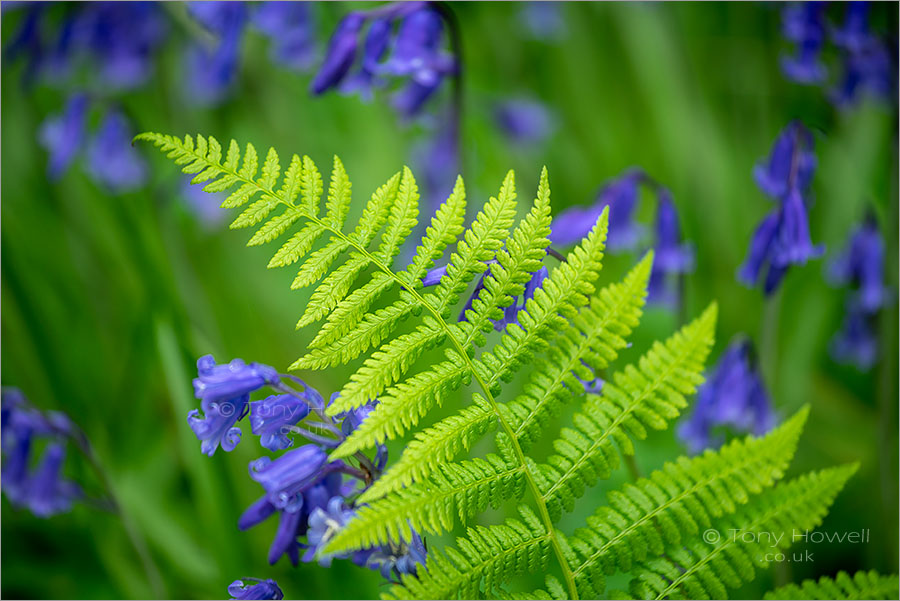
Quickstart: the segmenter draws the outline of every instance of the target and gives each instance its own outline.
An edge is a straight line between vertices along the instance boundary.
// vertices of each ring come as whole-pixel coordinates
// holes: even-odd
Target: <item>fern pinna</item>
[[[297,327],[324,320],[306,353],[293,363],[292,369],[324,369],[365,358],[324,412],[331,417],[378,400],[372,412],[331,454],[330,461],[365,456],[362,452],[388,440],[411,436],[403,455],[384,472],[361,460],[369,484],[354,501],[355,518],[330,532],[319,553],[336,554],[444,532],[505,501],[521,502],[517,517],[501,525],[470,527],[454,548],[430,549],[424,569],[405,573],[385,594],[393,598],[552,597],[578,599],[610,594],[652,598],[724,598],[727,589],[747,583],[764,564],[764,547],[725,532],[763,532],[816,526],[855,467],[839,467],[781,482],[807,415],[803,410],[763,438],[748,438],[690,459],[682,457],[645,477],[608,493],[608,505],[600,508],[575,532],[563,533],[554,526],[592,484],[609,476],[650,430],[660,430],[681,413],[697,386],[713,341],[717,309],[714,304],[664,342],[657,342],[634,363],[605,374],[640,319],[653,259],[649,252],[620,283],[598,286],[607,228],[606,210],[583,241],[543,277],[551,221],[549,180],[545,169],[529,211],[519,221],[513,172],[465,228],[466,196],[462,178],[433,217],[408,266],[399,270],[393,263],[417,223],[419,194],[412,172],[406,167],[374,192],[354,230],[346,227],[352,187],[340,159],[335,159],[322,213],[323,179],[311,158],[293,155],[283,177],[277,153],[270,148],[262,164],[252,144],[243,153],[233,140],[226,150],[212,137],[178,137],[149,133],[137,136],[156,145],[210,192],[231,191],[222,207],[242,209],[231,228],[257,227],[248,244],[267,244],[295,230],[273,255],[268,267],[300,265],[291,288],[315,286]],[[557,434],[550,457],[532,457],[528,453],[562,405],[579,403],[571,424]],[[420,429],[423,418],[466,386],[472,386],[471,399],[451,415]],[[545,589],[522,594],[509,590],[517,575],[548,571]],[[496,454],[457,459],[488,431],[495,431]],[[504,385],[527,366],[523,392],[501,401]],[[620,571],[630,576],[628,591],[607,591],[606,577]],[[452,311],[477,276],[476,292],[457,321]],[[418,359],[439,348],[444,357],[413,374]],[[583,385],[602,374],[606,381],[598,395]],[[415,325],[398,334],[401,325],[411,318]],[[452,248],[444,267],[432,268]],[[701,535],[709,532],[722,533],[714,542]]]

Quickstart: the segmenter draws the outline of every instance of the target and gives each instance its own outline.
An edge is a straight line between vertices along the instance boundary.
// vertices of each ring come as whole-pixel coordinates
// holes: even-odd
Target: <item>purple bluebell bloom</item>
[[[746,339],[730,344],[698,392],[693,413],[678,426],[678,435],[692,453],[698,453],[706,448],[720,446],[724,441],[724,436],[715,434],[714,429],[725,426],[737,431],[761,435],[770,430],[778,421],[756,363],[751,343]]]
[[[411,541],[398,544],[383,545],[371,550],[366,559],[365,565],[374,570],[378,570],[385,579],[398,583],[402,574],[416,575],[418,567],[426,565],[427,551],[419,534],[413,529]]]
[[[39,143],[49,152],[48,175],[51,179],[57,179],[62,176],[72,163],[85,143],[86,133],[86,120],[89,100],[86,94],[76,93],[69,98],[62,114],[48,117],[41,125],[38,136]]]
[[[759,280],[763,269],[768,266],[763,286],[765,294],[771,294],[779,285],[790,265],[801,265],[812,259],[820,257],[824,252],[824,246],[812,244],[809,229],[808,207],[804,194],[809,187],[815,167],[815,158],[812,152],[812,136],[801,124],[795,121],[779,134],[768,162],[758,164],[754,170],[754,178],[763,192],[778,202],[778,206],[765,217],[754,232],[747,258],[738,271],[738,279],[747,286],[754,286]]]
[[[861,371],[869,371],[875,364],[878,357],[879,344],[875,328],[877,314],[870,313],[851,300],[840,330],[831,340],[830,351],[834,360],[840,363],[854,365]]]
[[[28,471],[33,437],[33,429],[27,421],[21,420],[19,412],[15,411],[10,417],[3,443],[3,451],[6,456],[2,466],[2,474],[0,474],[0,483],[2,483],[2,490],[14,505],[21,505],[25,500],[28,491],[29,477]]]
[[[833,283],[840,285],[851,285],[857,287],[854,302],[862,311],[875,312],[884,306],[889,296],[889,290],[884,281],[885,263],[885,244],[874,215],[869,214],[861,225],[854,230],[845,249],[831,261],[828,272],[829,278]]]
[[[870,2],[865,1],[847,2],[845,22],[839,27],[831,30],[831,38],[835,45],[851,52],[861,51],[871,40],[871,33],[869,27],[869,18]]]
[[[283,592],[275,581],[270,579],[243,578],[245,579],[235,581],[228,586],[228,594],[231,595],[232,601],[265,600],[279,600],[283,599]],[[246,584],[247,581],[252,584]]]
[[[319,507],[312,511],[309,518],[309,529],[307,533],[308,549],[301,559],[305,562],[310,562],[317,559],[320,566],[329,567],[334,558],[346,558],[350,554],[324,554],[320,552],[334,536],[338,532],[354,517],[354,511],[346,507],[343,497],[335,496],[329,500],[325,508]]]
[[[842,72],[837,85],[830,91],[830,98],[840,108],[851,106],[861,95],[868,94],[887,102],[896,101],[897,78],[897,57],[896,48],[872,35],[866,44],[859,48],[845,51],[843,58]]]
[[[246,18],[246,8],[243,2],[203,1],[188,3],[188,9],[193,17],[217,37],[216,47],[209,47],[198,43],[192,46],[186,54],[185,75],[185,87],[187,91],[187,100],[201,106],[209,106],[217,104],[223,100],[231,90],[236,80],[241,44]]]
[[[804,2],[799,4],[786,4],[783,13],[783,31],[785,38],[797,44],[797,54],[793,56],[783,56],[781,62],[783,72],[791,80],[797,83],[812,84],[823,82],[827,76],[827,71],[819,59],[825,39],[824,2]]]
[[[61,477],[61,470],[65,457],[65,449],[62,444],[53,442],[47,446],[40,464],[33,475],[29,478],[26,495],[24,502],[35,516],[44,518],[71,510],[72,502],[81,496],[80,488],[76,484]]]
[[[317,445],[309,444],[289,451],[274,460],[268,457],[262,457],[250,463],[250,477],[260,483],[266,491],[268,500],[277,508],[289,511],[296,511],[303,502],[300,494],[320,476],[326,466],[327,454]],[[333,471],[342,462],[335,462],[328,467]]]
[[[657,210],[655,228],[656,241],[654,249],[654,259],[648,286],[648,302],[653,302],[674,305],[679,303],[677,281],[673,281],[673,276],[677,277],[694,270],[694,250],[692,245],[682,242],[677,212],[668,189],[659,189],[657,197]]]
[[[94,181],[115,193],[122,193],[136,189],[143,185],[147,176],[147,166],[137,151],[131,144],[133,134],[130,125],[124,115],[113,109],[105,115],[97,131],[92,138],[87,149],[87,171]]]
[[[188,415],[188,422],[198,439],[202,441],[201,452],[211,457],[220,444],[227,453],[233,450],[240,440],[242,430],[234,425],[247,414],[248,408],[249,394],[265,386],[277,383],[279,379],[277,372],[271,367],[255,363],[248,364],[237,358],[227,364],[217,365],[210,354],[197,359],[198,377],[193,380],[195,396],[201,400],[204,417],[200,419],[198,409],[191,410]]]
[[[596,202],[590,207],[577,206],[567,209],[558,215],[553,221],[549,238],[552,244],[563,246],[581,241],[591,230],[605,207],[609,207],[607,246],[610,252],[624,251],[636,248],[644,231],[633,219],[639,195],[639,185],[647,178],[641,169],[633,168],[625,171],[622,175],[607,182],[598,193]]]
[[[312,13],[313,3],[290,1],[285,2],[275,1],[266,1],[259,4],[252,18],[253,25],[270,39],[271,48],[270,53],[273,62],[298,71],[304,71],[311,67],[316,57],[315,28]]]
[[[552,131],[554,127],[554,116],[545,105],[535,100],[522,98],[503,101],[494,108],[494,119],[500,129],[511,142],[519,144],[537,144],[542,142]]]
[[[342,19],[331,38],[322,66],[311,83],[311,93],[318,95],[339,85],[350,70],[356,58],[358,39],[360,33],[366,21],[366,17],[360,13],[353,12],[348,14]]]
[[[293,441],[287,434],[291,431],[291,427],[303,420],[310,413],[310,407],[308,403],[293,395],[283,394],[270,396],[263,400],[250,403],[250,410],[249,417],[253,434],[260,436],[260,444],[272,452],[286,449],[293,445]]]
[[[359,69],[349,77],[345,77],[340,85],[341,93],[348,93],[358,92],[363,99],[367,101],[371,100],[373,87],[377,85],[383,85],[384,81],[376,75],[380,70],[380,63],[389,47],[392,31],[392,21],[388,18],[378,18],[373,20],[367,33],[363,49],[363,55]]]

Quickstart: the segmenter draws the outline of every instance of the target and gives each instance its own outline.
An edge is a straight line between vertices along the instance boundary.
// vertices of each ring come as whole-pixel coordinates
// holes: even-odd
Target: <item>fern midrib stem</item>
[[[634,410],[638,406],[651,395],[653,391],[657,390],[662,382],[666,380],[675,369],[676,362],[671,362],[663,372],[648,385],[637,399],[630,405],[629,410],[624,412],[616,418],[606,430],[603,436],[592,444],[589,451],[584,453],[563,475],[547,492],[545,496],[548,497],[574,474],[579,467],[587,461],[587,457],[605,441],[609,438],[611,432],[625,420]],[[685,351],[683,357],[688,357],[695,349],[697,345],[691,345],[691,347]]]
[[[305,208],[279,198],[275,192],[260,185],[256,181],[242,176],[235,171],[224,167],[220,162],[216,161],[216,167],[239,180],[257,187],[263,194],[279,203],[302,211],[303,216],[341,239],[366,257],[379,269],[407,290],[435,319],[455,347],[484,393],[499,423],[510,439],[513,450],[526,478],[526,482],[538,508],[541,518],[568,587],[570,596],[573,601],[579,599],[574,577],[555,532],[546,503],[535,480],[528,467],[526,458],[513,429],[500,412],[497,402],[487,385],[478,373],[470,357],[451,331],[440,312],[422,297],[417,290],[404,281],[372,253],[360,245],[357,241],[318,217],[308,212]],[[191,150],[190,153],[209,163],[208,159]]]
[[[575,577],[581,573],[587,566],[595,561],[613,546],[617,542],[622,540],[625,536],[678,502],[704,487],[717,480],[721,480],[728,476],[753,464],[756,457],[747,456],[748,461],[735,464],[727,472],[715,474],[701,482],[696,481],[694,485],[668,500],[640,519],[618,533],[583,562],[579,566],[574,572]]]

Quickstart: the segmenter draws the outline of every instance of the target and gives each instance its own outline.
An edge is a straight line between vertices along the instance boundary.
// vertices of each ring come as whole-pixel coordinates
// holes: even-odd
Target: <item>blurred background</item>
[[[325,172],[334,153],[342,157],[356,192],[350,218],[361,213],[363,200],[403,164],[412,165],[428,195],[440,195],[440,171],[455,171],[453,144],[439,146],[458,107],[460,164],[472,207],[496,192],[507,169],[516,169],[520,199],[531,199],[543,164],[549,169],[554,211],[592,203],[602,183],[637,165],[671,191],[685,239],[695,247],[696,267],[685,279],[683,315],[694,316],[715,299],[721,309],[712,366],[732,338],[745,333],[758,347],[766,385],[780,419],[808,403],[812,410],[791,473],[855,461],[861,465],[821,528],[828,531],[872,529],[869,543],[810,545],[816,561],[783,567],[796,579],[861,569],[897,570],[897,296],[878,314],[879,359],[869,370],[837,363],[828,349],[843,320],[847,291],[827,283],[825,268],[870,209],[886,239],[886,283],[897,290],[897,99],[861,94],[849,103],[835,103],[827,85],[801,85],[786,78],[780,64],[794,44],[783,36],[783,5],[768,3],[556,3],[552,6],[481,2],[441,5],[449,28],[444,49],[459,58],[460,77],[449,77],[415,116],[401,109],[389,90],[375,90],[372,99],[333,90],[315,95],[309,90],[337,23],[351,10],[372,10],[372,3],[313,3],[303,7],[301,54],[277,46],[279,34],[247,4],[246,26],[220,25],[211,8],[178,3],[80,20],[85,5],[2,3],[2,384],[19,387],[39,409],[64,411],[86,434],[122,508],[123,518],[84,502],[45,520],[2,500],[2,596],[9,598],[219,598],[232,580],[245,576],[276,579],[288,598],[364,598],[377,596],[384,586],[378,574],[339,560],[330,568],[265,562],[275,522],[238,532],[236,518],[261,492],[245,466],[262,453],[248,433],[234,452],[205,457],[184,418],[197,403],[191,385],[197,357],[211,352],[221,362],[239,357],[284,369],[301,355],[316,328],[293,329],[310,291],[290,291],[294,271],[264,269],[274,248],[245,248],[249,233],[231,231],[215,200],[189,189],[184,176],[148,145],[114,147],[113,142],[143,131],[204,134],[311,156]],[[809,213],[812,240],[827,247],[823,258],[790,269],[774,301],[779,317],[771,339],[761,341],[766,301],[761,290],[744,287],[735,278],[757,224],[772,206],[752,180],[753,166],[767,155],[779,131],[798,118],[814,133],[817,164]],[[93,64],[89,49],[77,66],[63,65],[57,41],[99,23],[111,28],[103,39],[146,39],[138,66]],[[668,306],[649,307],[624,361],[637,357],[652,339],[667,337],[683,319]],[[645,473],[686,450],[672,428],[639,445],[637,462]],[[87,463],[72,450],[65,473],[96,498],[105,486]],[[571,532],[624,476],[596,486],[561,525]],[[874,4],[868,19],[896,51],[897,5]],[[346,381],[350,368],[298,374],[328,397]],[[64,131],[65,113],[78,93],[85,93],[84,138]],[[604,270],[604,282],[618,281],[644,250],[611,255]],[[756,599],[779,575],[765,572],[739,595]],[[636,220],[652,229],[654,205],[646,193],[638,204]],[[841,55],[826,47],[821,60],[839,78]],[[841,22],[847,6],[835,3],[825,9],[828,21]],[[226,36],[232,53],[218,61],[192,53],[224,51]],[[157,568],[161,581],[153,589],[145,572],[147,559]],[[130,540],[144,540],[148,555],[143,563]]]

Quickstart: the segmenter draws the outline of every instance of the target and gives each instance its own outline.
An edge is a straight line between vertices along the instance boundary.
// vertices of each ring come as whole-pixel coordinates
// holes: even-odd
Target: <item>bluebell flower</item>
[[[233,601],[262,600],[279,600],[283,599],[283,592],[275,581],[271,579],[266,580],[251,578],[243,578],[245,579],[235,581],[228,586],[228,593],[231,597]],[[252,584],[244,584],[249,581]]]
[[[111,110],[104,117],[97,131],[92,138],[87,149],[87,172],[97,183],[107,188],[114,193],[121,193],[136,189],[143,185],[147,177],[147,166],[137,151],[131,144],[133,132],[125,116],[116,110]]]
[[[302,421],[310,413],[310,407],[308,403],[293,395],[283,394],[270,396],[263,400],[250,403],[250,410],[249,417],[253,434],[260,436],[260,444],[271,451],[283,450],[292,446],[293,441],[287,434],[291,431],[290,427]]]
[[[327,453],[318,446],[311,443],[289,451],[274,460],[268,457],[262,457],[250,463],[250,477],[260,483],[266,491],[269,502],[277,508],[292,511],[302,503],[301,493],[323,474],[322,470],[326,467]],[[330,467],[332,471],[341,462],[334,462]]]
[[[243,2],[209,1],[189,2],[188,9],[192,16],[196,19],[217,38],[216,45],[212,47],[197,43],[186,52],[185,76],[186,100],[201,106],[208,106],[217,104],[225,98],[231,90],[236,80],[240,55],[240,49],[246,18],[246,8]]]
[[[783,31],[785,38],[797,44],[797,54],[793,56],[782,56],[782,69],[788,78],[798,83],[808,84],[821,83],[827,76],[827,71],[819,59],[825,39],[824,2],[803,2],[798,4],[786,4],[783,13]]]
[[[350,436],[374,410],[378,403],[377,399],[358,407],[351,409],[337,416],[341,420],[341,431],[344,436]],[[388,453],[387,446],[382,443],[376,444],[376,453],[374,461],[375,468],[380,471],[385,468],[388,458]],[[332,403],[339,393],[335,392],[331,397]]]
[[[771,294],[778,286],[791,265],[801,265],[824,254],[824,245],[813,245],[809,232],[807,203],[804,194],[809,187],[815,166],[815,158],[812,152],[812,137],[801,124],[794,122],[779,134],[768,162],[756,165],[754,177],[762,191],[778,202],[778,206],[766,216],[754,232],[747,258],[738,271],[738,279],[746,285],[753,286],[758,282],[763,269],[768,267],[763,286],[765,294]]]
[[[245,416],[248,410],[249,394],[265,386],[277,383],[279,379],[277,372],[274,368],[256,363],[247,364],[238,358],[227,364],[217,365],[210,354],[197,359],[198,377],[193,380],[195,396],[202,401],[203,418],[198,417],[199,411],[195,409],[190,411],[187,418],[188,422],[198,439],[202,441],[201,452],[211,457],[220,445],[228,453],[240,442],[241,430],[234,424]]]
[[[578,206],[567,209],[554,218],[549,238],[552,244],[563,246],[581,241],[591,230],[605,207],[609,206],[607,248],[612,252],[635,249],[644,231],[633,219],[639,195],[639,185],[647,179],[642,170],[634,168],[626,171],[620,176],[609,181],[599,191],[595,204],[588,207]]]
[[[311,83],[310,92],[316,95],[321,94],[332,88],[337,87],[349,72],[356,58],[359,35],[366,21],[366,17],[360,13],[352,12],[345,16],[340,22],[332,36],[322,65]]]
[[[845,108],[853,104],[861,95],[868,94],[888,102],[896,100],[897,79],[896,81],[897,63],[896,48],[872,35],[861,47],[846,50],[842,62],[842,72],[837,84],[830,92],[830,98],[838,107]]]
[[[851,300],[848,304],[848,309],[846,313],[840,331],[831,339],[830,350],[833,359],[839,363],[854,365],[861,371],[867,371],[875,365],[878,357],[879,344],[875,328],[877,315],[867,311]]]
[[[698,453],[705,448],[719,446],[724,442],[724,437],[715,431],[722,427],[729,427],[735,431],[762,435],[775,426],[777,419],[756,362],[751,343],[747,340],[740,340],[730,345],[698,391],[693,413],[678,426],[678,435],[692,453]]]
[[[365,565],[371,569],[379,571],[384,578],[390,581],[399,582],[401,574],[416,575],[419,565],[425,566],[427,558],[427,551],[420,535],[413,529],[411,541],[398,544],[383,545],[374,549],[367,555]]]
[[[53,442],[47,446],[40,464],[33,475],[29,478],[24,502],[33,514],[39,517],[49,517],[56,514],[66,512],[71,508],[72,502],[81,496],[80,488],[76,484],[61,477],[61,470],[65,455],[65,448],[62,444]]]
[[[30,460],[33,435],[33,429],[29,422],[21,420],[19,412],[14,412],[9,418],[8,424],[3,443],[3,451],[6,456],[2,466],[2,473],[0,473],[0,487],[10,501],[15,505],[21,505],[25,500],[28,491],[29,477],[28,469]]]
[[[535,100],[521,98],[504,101],[495,106],[493,114],[495,122],[511,142],[519,144],[537,144],[542,142],[552,131],[554,127],[554,117],[550,110],[543,104]]]
[[[252,18],[253,25],[270,39],[271,48],[270,53],[273,62],[298,71],[303,71],[311,67],[316,57],[315,25],[312,14],[312,3],[293,1],[282,2],[278,1],[266,1],[260,3]]]
[[[869,27],[869,18],[870,2],[865,1],[847,2],[845,22],[839,27],[831,30],[831,38],[835,45],[851,52],[861,51],[871,40],[871,33]]]
[[[62,176],[72,163],[85,143],[86,135],[86,120],[89,100],[86,94],[76,93],[69,98],[62,114],[48,117],[41,125],[38,136],[39,143],[49,152],[48,175],[51,179],[57,179]]]
[[[672,277],[691,272],[694,267],[694,250],[691,245],[682,242],[677,212],[668,189],[659,189],[657,197],[657,210],[655,226],[655,237],[654,258],[648,288],[648,301],[669,304],[679,303],[677,282],[673,282]]]
[[[343,497],[335,496],[329,500],[325,508],[319,507],[312,511],[309,518],[309,529],[307,533],[308,548],[302,559],[306,563],[317,559],[320,566],[329,567],[333,559],[348,557],[347,553],[337,554],[325,554],[320,552],[328,543],[354,516],[354,511],[346,507]]]
[[[380,64],[389,47],[393,26],[390,18],[383,17],[374,19],[369,27],[363,48],[363,53],[359,68],[350,77],[345,77],[340,85],[341,93],[348,93],[358,92],[363,99],[367,101],[371,100],[373,87],[384,84],[384,80],[376,75],[380,70]]]
[[[889,289],[885,282],[885,243],[874,216],[870,213],[861,225],[854,230],[845,248],[830,263],[828,272],[829,278],[834,284],[855,286],[854,302],[860,309],[869,312],[876,312],[884,306],[889,296]]]
[[[43,12],[50,3],[36,2],[22,2],[19,6],[27,7],[26,14],[22,19],[20,27],[13,35],[9,43],[3,50],[7,61],[12,62],[18,59],[23,54],[26,58],[27,63],[24,70],[23,79],[25,85],[30,85],[38,74],[46,53],[41,35],[41,27]],[[12,6],[9,2],[3,2],[1,6],[4,12]]]

